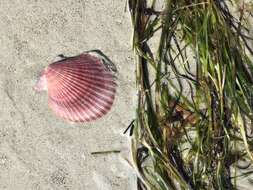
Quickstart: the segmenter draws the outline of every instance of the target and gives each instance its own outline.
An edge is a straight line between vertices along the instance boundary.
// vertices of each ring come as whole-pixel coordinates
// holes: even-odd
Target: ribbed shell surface
[[[100,59],[89,54],[82,54],[75,57],[65,59],[51,64],[45,69],[44,74],[46,76],[48,95],[49,106],[57,115],[67,120],[78,122],[91,121],[101,117],[109,111],[113,103],[116,89],[116,84],[112,73],[108,70]]]

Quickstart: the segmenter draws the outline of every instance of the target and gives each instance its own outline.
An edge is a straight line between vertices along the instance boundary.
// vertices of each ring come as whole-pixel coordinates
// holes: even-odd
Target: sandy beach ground
[[[121,135],[134,116],[134,100],[135,94],[134,67],[131,49],[131,25],[129,15],[125,10],[125,1],[113,0],[21,0],[0,0],[0,70],[0,190],[6,190],[110,190],[133,190],[135,185],[135,176],[131,169],[118,153],[99,155],[90,155],[93,151],[122,150],[127,154],[129,143],[128,137]],[[44,67],[56,60],[59,53],[68,56],[74,56],[91,49],[99,49],[114,62],[118,70],[118,84],[117,95],[112,109],[109,114],[97,121],[91,123],[75,124],[68,123],[56,117],[49,109],[47,105],[47,93],[36,93],[33,88],[39,73]]]

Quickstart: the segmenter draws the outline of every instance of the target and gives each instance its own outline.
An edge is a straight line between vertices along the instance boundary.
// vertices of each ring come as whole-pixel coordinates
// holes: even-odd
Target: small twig
[[[132,133],[132,129],[134,126],[135,119],[131,121],[131,122],[128,126],[123,133],[123,135],[124,133],[125,135],[130,128],[130,137]]]
[[[107,151],[103,151],[91,152],[91,155],[95,155],[104,154],[113,154],[111,153],[115,154],[116,153],[117,154],[121,152],[120,150],[109,150]]]

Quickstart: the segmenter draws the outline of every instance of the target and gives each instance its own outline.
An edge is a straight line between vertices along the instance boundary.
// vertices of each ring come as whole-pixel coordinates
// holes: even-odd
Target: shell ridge
[[[70,118],[72,122],[73,121],[77,119],[73,116],[74,114],[72,113],[75,113],[74,109],[71,109],[77,106],[71,106],[73,105],[69,103],[71,102],[66,101],[57,103],[57,102],[51,100],[51,102],[52,102],[58,106],[60,107],[61,112],[65,113],[66,111],[67,113],[67,117],[65,118]]]
[[[81,81],[86,81],[86,82],[95,84],[95,85],[103,83],[103,85],[115,85],[116,87],[115,79],[114,81],[113,77],[108,78],[110,77],[107,78],[110,79],[111,80],[106,80],[106,78],[99,77],[101,78],[96,77],[92,78],[87,78],[89,77],[83,78],[87,75],[81,74],[79,77],[78,73],[71,73],[63,71],[63,73],[61,74],[65,74],[64,73],[72,77],[72,79],[79,79]],[[64,77],[67,79],[69,78],[65,77],[65,76],[66,75],[61,75]]]
[[[54,77],[48,78],[49,84],[52,84],[49,86],[53,86],[56,85],[58,90],[61,85],[58,84],[63,84],[65,83],[66,85],[66,81],[69,85],[70,81],[71,83],[72,77],[71,75],[67,76],[64,76],[63,73],[60,72],[56,70],[51,68],[51,71],[56,74],[57,74],[58,77]],[[59,80],[60,79],[62,80]]]
[[[88,119],[86,115],[86,117],[82,114],[85,113],[80,105],[79,107],[78,105],[76,114],[78,115],[79,119],[78,121],[86,121]]]
[[[75,118],[74,118],[73,114],[70,113],[75,111],[71,109],[72,105],[73,104],[68,101],[61,101],[57,103],[58,102],[53,101],[54,104],[58,105],[58,107],[62,107],[57,110],[61,111],[59,112],[65,116],[65,118],[69,118],[71,121],[75,121],[77,119]],[[70,91],[62,90],[61,90],[59,95],[62,97],[66,98],[66,97],[74,99],[75,97],[76,96],[72,95]],[[51,96],[50,99],[52,100]],[[65,111],[62,110],[64,109]],[[61,77],[61,74],[60,75]]]
[[[95,115],[99,114],[101,116],[102,116],[101,114],[106,114],[110,109],[112,104],[112,100],[111,102],[105,102],[101,105],[96,102],[99,100],[100,103],[102,103],[100,99],[90,99],[93,97],[91,96],[87,96],[87,98],[83,97],[78,101],[82,103],[83,106],[84,101],[85,99],[86,107],[86,109],[84,107],[82,110],[83,111],[90,109],[93,113],[93,116],[95,113]],[[77,102],[74,102],[73,105],[69,102],[61,103],[61,102],[59,103],[65,107],[65,108],[72,107],[78,107]],[[71,110],[71,112],[72,112],[76,113],[76,111]],[[71,96],[73,96],[69,93],[71,92],[67,93]],[[94,109],[94,107],[95,105],[96,109]],[[67,107],[66,105],[65,103],[67,103]],[[114,98],[115,97],[111,98],[114,99]],[[72,115],[71,113],[69,114]],[[87,104],[88,102],[88,106]]]
[[[105,89],[96,87],[95,89],[92,89],[93,86],[89,85],[84,85],[80,86],[76,81],[71,81],[76,84],[75,85],[76,87],[77,87],[81,90],[83,89],[88,91],[86,93],[85,91],[81,91],[84,92],[86,95],[87,93],[88,92],[92,92],[90,91],[94,92],[94,93],[92,94],[96,96],[100,94],[98,94],[96,93],[103,92],[105,91]],[[102,95],[104,96],[102,97],[106,97],[103,95],[109,95],[114,94],[116,90],[115,89],[114,87],[113,90],[114,91],[108,91]],[[66,84],[63,84],[63,85],[67,90],[69,87],[73,87],[73,88],[70,88],[73,90],[74,87],[74,85],[71,85],[73,84],[66,86]],[[88,94],[89,95],[91,93]],[[93,94],[95,93],[97,94]],[[101,94],[100,95],[101,97]],[[64,95],[63,96],[64,98]]]
[[[103,70],[111,73],[111,69],[110,71],[106,66],[103,61],[96,61],[96,64],[95,62],[89,63],[91,62],[70,62],[60,63],[56,62],[50,65],[50,67],[54,67],[58,69],[58,68],[71,69],[77,68],[92,69],[101,69]]]
[[[90,109],[92,105],[91,104],[87,104],[86,100],[85,102],[83,101],[78,102],[81,103],[82,107],[87,109],[83,109],[82,112],[83,113],[87,114],[89,120],[94,120],[92,119],[97,117],[96,116],[93,112],[94,111],[90,111],[92,110]]]
[[[77,75],[74,75],[71,73],[63,71],[63,73],[61,73],[57,71],[54,71],[61,76],[62,76],[62,79],[71,80],[75,79],[75,78],[79,79],[83,81],[87,81],[89,83],[93,82],[92,83],[94,84],[94,79],[99,80],[97,81],[100,81],[95,83],[95,85],[100,84],[102,83],[98,83],[101,82],[103,82],[104,87],[105,85],[109,85],[110,84],[114,86],[116,85],[115,81],[112,76],[110,76],[110,80],[105,80],[105,78],[101,78],[101,77],[99,78],[95,77],[97,78],[93,77],[95,78],[89,78],[88,80],[83,78],[79,76],[78,77],[78,73],[74,73]],[[65,75],[66,73],[67,75],[67,76]],[[106,83],[107,81],[108,83],[108,84]],[[83,76],[85,75],[80,75]],[[69,77],[70,76],[72,77]],[[109,79],[109,76],[108,77]]]
[[[75,115],[77,111],[73,109],[71,109],[71,107],[75,108],[78,107],[77,102],[74,102],[72,105],[70,102],[64,101],[66,102],[60,102],[59,104],[61,105],[67,110],[68,114],[68,115],[72,121],[78,120],[77,119],[74,115]],[[80,103],[80,101],[83,106],[85,103],[85,107],[82,107],[82,112],[88,111],[89,112],[88,116],[88,120],[91,117],[92,118],[96,116],[99,111],[97,109],[95,110],[93,106],[94,106],[91,102],[87,102],[86,98],[85,100],[86,100],[85,102],[81,100],[79,100],[79,104]],[[68,95],[72,96],[73,97],[69,91]]]
[[[97,83],[87,80],[80,79],[80,80],[76,81],[78,80],[74,80],[71,82],[77,86],[77,87],[84,88],[83,86],[87,86],[85,87],[92,89],[95,85],[94,90],[99,91],[110,94],[113,93],[115,93],[115,85],[114,83],[110,84],[95,82]]]
[[[114,82],[115,81],[113,76],[109,71],[101,70],[101,71],[100,75],[97,75],[97,73],[93,71],[93,72],[88,71],[82,72],[81,73],[79,69],[78,71],[78,69],[73,72],[74,71],[68,70],[63,70],[59,71],[56,69],[52,68],[50,68],[54,70],[52,71],[55,72],[59,75],[63,72],[69,75],[69,74],[72,75],[80,75],[84,77],[89,78],[92,80],[96,79],[97,80],[112,82]],[[92,77],[90,76],[93,75]],[[108,79],[110,80],[107,80]]]
[[[94,109],[94,113],[98,113],[99,115],[99,112],[101,116],[105,114],[106,114],[107,110],[108,110],[107,106],[102,106],[100,105],[96,102],[95,101],[93,102],[89,99],[85,99],[86,103],[87,102],[91,105],[93,105],[90,107],[94,108],[93,111]]]
[[[54,86],[50,85],[48,87],[49,96],[53,96],[55,98],[62,99],[66,99],[64,98],[69,97],[65,95],[67,94],[65,93],[67,93],[66,88],[62,88],[65,87],[69,86],[69,84],[66,84],[66,80],[65,82],[63,81],[58,81],[59,84],[58,84],[56,88]],[[61,86],[61,88],[58,87]]]
[[[81,77],[81,76],[86,77],[87,77],[94,80],[94,79],[104,81],[114,81],[114,79],[113,75],[105,71],[103,71],[101,70],[99,74],[100,74],[99,76],[97,72],[86,71],[86,70],[82,72],[80,72],[80,70],[73,71],[69,70],[62,70],[61,73],[65,73],[71,75],[77,75]],[[92,74],[92,78],[91,76]]]
[[[62,80],[58,80],[57,83],[56,89],[54,85],[55,85],[54,83],[52,84],[51,85],[52,81],[51,82],[50,84],[50,80],[49,82],[48,89],[49,95],[55,94],[54,95],[54,97],[59,98],[63,99],[61,98],[65,97],[64,94],[64,90],[63,88],[66,84],[65,85],[63,80]],[[59,74],[60,78],[61,79],[61,75],[60,76]],[[60,87],[62,88],[59,88]]]
[[[82,92],[86,93],[86,98],[88,98],[94,101],[94,102],[99,101],[102,105],[103,103],[103,106],[109,103],[110,104],[111,104],[114,98],[114,94],[111,94],[112,97],[109,98],[109,100],[101,98],[102,97],[97,96],[97,94],[88,94],[81,89],[81,93]],[[69,88],[70,92],[69,93],[73,92],[73,93],[77,94],[78,92],[78,90],[70,86],[69,85],[70,90]],[[79,94],[75,97],[79,96],[80,99],[81,99],[85,98],[83,94],[83,96],[80,96],[82,94]],[[55,101],[54,98],[53,100]],[[58,102],[60,102],[59,100]]]
[[[62,104],[60,105],[53,101],[51,101],[49,102],[49,106],[52,110],[56,111],[54,110],[57,109],[59,111],[55,112],[58,116],[65,118],[63,119],[67,119],[71,121],[72,121],[72,118],[70,114],[67,106],[65,105],[67,104]]]
[[[57,103],[53,101],[49,101],[49,107],[53,110],[55,111],[54,107],[56,106],[56,107],[58,111],[55,113],[60,116],[62,115],[63,118],[67,118],[71,119],[70,114],[69,116],[68,108],[65,103],[57,104]],[[63,108],[67,111],[62,111],[64,110],[61,108]]]
[[[86,110],[89,110],[92,116],[92,117],[96,117],[101,115],[99,114],[100,112],[98,108],[93,104],[86,100],[85,101],[86,106],[87,104],[90,105],[90,108]],[[84,101],[81,101],[81,103],[84,103]]]
[[[76,89],[78,89],[85,94],[89,96],[91,93],[92,92],[91,91],[95,93],[92,93],[92,94],[96,96],[100,94],[96,94],[100,92],[99,90],[101,89],[97,88],[96,88],[97,90],[92,89],[92,86],[88,85],[84,86],[83,85],[81,86],[77,83],[74,81],[72,82],[76,84],[74,85],[69,85],[65,86],[67,85],[63,83],[62,85],[65,87],[65,90],[69,90],[70,87],[72,91],[73,89],[74,91],[75,87],[79,87]],[[113,89],[113,92],[109,91],[109,93],[105,93],[108,95],[109,95],[109,96],[114,94],[114,91],[116,91],[114,87]],[[63,98],[63,99],[67,97],[63,95],[66,93],[64,93],[61,91],[60,91],[62,94],[61,98]],[[82,90],[87,90],[87,92],[86,92]],[[90,92],[90,93],[86,93],[89,92]],[[104,90],[103,88],[102,90]],[[58,95],[57,97],[59,97]],[[50,91],[50,88],[49,89]]]

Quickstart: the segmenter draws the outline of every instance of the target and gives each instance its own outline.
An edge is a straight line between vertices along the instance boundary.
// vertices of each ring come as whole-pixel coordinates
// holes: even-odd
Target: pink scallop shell
[[[65,59],[51,64],[42,71],[40,78],[35,87],[35,89],[39,91],[44,90],[48,90],[48,97],[49,107],[59,116],[69,121],[80,122],[91,121],[101,117],[109,111],[113,103],[116,90],[116,85],[113,74],[105,66],[102,60],[87,53],[78,56]]]

